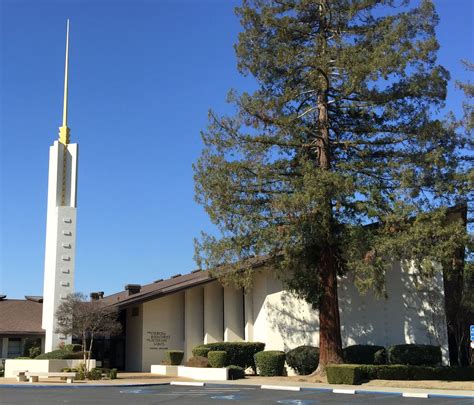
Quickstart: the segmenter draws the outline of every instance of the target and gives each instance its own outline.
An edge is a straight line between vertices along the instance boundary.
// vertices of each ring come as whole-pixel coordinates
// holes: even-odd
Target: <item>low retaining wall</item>
[[[224,381],[228,380],[228,372],[227,368],[204,368],[196,367],[180,366],[158,365],[151,365],[151,373],[154,374],[164,375],[170,377],[182,377],[201,380],[207,380]]]
[[[7,359],[5,363],[5,377],[15,377],[15,371],[25,370],[33,372],[57,372],[64,368],[77,368],[83,361],[82,359],[54,360],[17,359]],[[89,363],[91,369],[96,367],[96,359],[91,359]]]

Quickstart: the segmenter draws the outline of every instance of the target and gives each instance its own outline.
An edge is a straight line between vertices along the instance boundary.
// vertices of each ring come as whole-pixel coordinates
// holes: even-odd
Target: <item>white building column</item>
[[[252,342],[253,340],[253,329],[254,325],[253,306],[253,295],[251,291],[244,295],[244,300],[245,322],[245,341]]]
[[[203,343],[204,334],[203,331],[203,317],[204,313],[203,308],[203,299],[204,293],[203,287],[196,287],[185,290],[185,360],[189,359],[192,355],[192,350],[195,346]]]
[[[243,341],[245,337],[244,324],[244,305],[242,289],[236,289],[232,287],[224,287],[224,341],[228,342],[239,341]]]
[[[218,281],[214,281],[205,285],[204,288],[204,343],[223,342],[223,332],[224,328],[223,323],[223,289],[221,285]]]

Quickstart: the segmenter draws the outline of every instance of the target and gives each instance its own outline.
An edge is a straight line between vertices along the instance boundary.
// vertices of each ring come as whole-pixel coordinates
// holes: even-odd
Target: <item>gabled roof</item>
[[[27,334],[32,335],[45,334],[45,331],[41,328],[42,320],[42,297],[28,297],[24,300],[18,299],[6,299],[4,298],[0,300],[0,335],[23,335]]]
[[[127,290],[105,297],[101,300],[106,304],[112,305],[116,305],[123,308],[129,306],[148,301],[170,294],[210,282],[217,279],[209,271],[195,270],[190,273],[182,275],[180,274],[175,275],[166,280],[160,279],[152,283],[141,286],[140,291],[132,294]],[[253,268],[257,268],[262,266],[269,260],[270,256],[262,256],[249,259],[246,263]],[[225,266],[222,266],[222,271],[225,271]],[[130,285],[129,283],[126,287]]]
[[[142,302],[148,301],[166,295],[209,282],[215,280],[208,271],[199,271],[188,274],[170,277],[170,279],[162,280],[141,286],[140,292],[130,294],[126,290],[103,298],[101,301],[107,304],[123,307]]]

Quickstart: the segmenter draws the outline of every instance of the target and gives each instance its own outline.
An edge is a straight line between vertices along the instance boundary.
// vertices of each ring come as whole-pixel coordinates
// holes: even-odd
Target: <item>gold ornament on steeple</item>
[[[67,21],[66,50],[65,63],[64,95],[63,106],[63,118],[62,125],[59,129],[59,142],[65,145],[69,144],[70,140],[70,130],[67,126],[67,116],[68,108],[67,104],[68,100],[68,59],[69,37],[69,18]]]

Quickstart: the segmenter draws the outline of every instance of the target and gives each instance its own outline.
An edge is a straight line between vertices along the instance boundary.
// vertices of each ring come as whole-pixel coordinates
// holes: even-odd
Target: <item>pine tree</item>
[[[462,161],[462,141],[455,130],[432,118],[433,112],[443,107],[449,73],[436,63],[437,41],[434,34],[438,18],[431,1],[423,1],[416,7],[389,0],[245,0],[237,10],[243,28],[236,46],[239,71],[255,78],[259,87],[253,94],[230,92],[229,100],[237,109],[234,115],[220,116],[210,111],[208,129],[202,133],[205,148],[195,167],[196,197],[221,231],[220,237],[204,234],[196,244],[198,263],[210,269],[225,263],[216,274],[225,282],[232,282],[248,288],[252,281],[251,257],[266,255],[272,259],[269,266],[288,288],[319,311],[320,357],[318,372],[323,373],[326,364],[343,362],[336,278],[351,273],[360,291],[372,290],[384,295],[384,277],[391,260],[409,257],[421,275],[430,276],[435,271],[433,263],[461,248],[466,239],[466,230],[461,221],[446,221],[447,207],[464,200],[466,181],[459,169]]]

